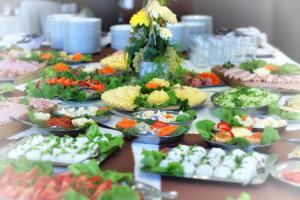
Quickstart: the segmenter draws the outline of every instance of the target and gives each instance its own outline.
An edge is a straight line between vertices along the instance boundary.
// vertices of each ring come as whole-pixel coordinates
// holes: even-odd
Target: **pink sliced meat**
[[[5,58],[7,59],[0,60],[0,77],[11,77],[21,75],[27,73],[34,72],[44,67],[46,65],[35,62],[29,62],[18,60],[13,59],[9,58]]]
[[[16,118],[25,116],[27,112],[27,106],[25,105],[20,104],[11,102],[1,102],[0,105],[0,126],[3,126],[10,123],[11,121],[10,117],[16,117]]]

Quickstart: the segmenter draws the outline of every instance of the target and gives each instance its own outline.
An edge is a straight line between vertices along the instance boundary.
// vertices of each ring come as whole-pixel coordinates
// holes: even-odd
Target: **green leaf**
[[[136,192],[131,188],[127,186],[115,186],[114,188],[104,193],[99,197],[98,196],[97,200],[139,200],[139,196],[138,196],[137,192]]]
[[[30,161],[23,157],[22,157],[17,160],[0,160],[0,173],[1,173],[9,166],[10,166],[17,172],[27,172],[31,170],[33,169],[31,168],[38,168],[41,175],[52,175],[53,173],[53,167],[51,162]]]
[[[82,174],[85,174],[90,177],[95,176],[99,176],[101,173],[101,169],[100,171],[99,166],[96,160],[92,160],[87,163],[81,163],[73,164],[68,167],[69,170],[73,175],[78,176]]]
[[[129,182],[133,180],[133,176],[132,173],[122,173],[110,170],[106,170],[108,171],[103,171],[101,174],[101,178],[102,176],[103,180],[111,180],[115,183],[122,182],[122,181]]]
[[[216,124],[212,121],[208,120],[201,120],[203,121],[198,121],[195,126],[196,126],[197,131],[199,132],[203,139],[210,140],[212,137],[212,130],[215,125]]]
[[[153,172],[160,173],[165,173],[176,176],[182,176],[184,175],[184,171],[183,166],[179,163],[169,163],[167,167],[163,167],[157,166],[151,168],[152,173]]]
[[[256,69],[264,67],[266,64],[267,66],[267,62],[263,60],[250,60],[252,61],[245,62],[240,64],[240,68],[250,72],[253,73]]]
[[[241,148],[245,148],[249,146],[250,146],[250,142],[245,138],[240,137],[236,137],[234,138],[228,142],[228,144],[233,145],[235,145]]]
[[[280,136],[277,130],[273,128],[269,127],[266,127],[264,130],[262,139],[262,143],[263,145],[267,145],[271,144],[276,141],[280,139]]]
[[[228,124],[232,126],[242,126],[235,118],[234,120],[234,116],[238,116],[243,117],[241,116],[246,115],[246,112],[243,111],[239,109],[223,108],[218,108],[213,111],[213,114],[217,117],[222,121],[227,123]]]
[[[143,150],[142,154],[143,156],[142,162],[144,166],[143,165],[143,169],[148,170],[150,170],[154,167],[158,166],[159,164],[166,156],[165,154],[159,151],[155,151]]]
[[[90,199],[80,193],[77,192],[71,189],[67,191],[66,191],[63,196],[61,200],[71,200],[69,199],[76,200],[88,200]]]

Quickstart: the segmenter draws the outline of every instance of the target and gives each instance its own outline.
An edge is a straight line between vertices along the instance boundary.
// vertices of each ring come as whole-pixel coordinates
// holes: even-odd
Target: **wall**
[[[300,21],[299,23],[300,17],[299,9],[300,7],[300,0],[274,0],[274,8],[273,19],[274,23],[273,28],[273,44],[284,52],[290,57],[300,63]]]

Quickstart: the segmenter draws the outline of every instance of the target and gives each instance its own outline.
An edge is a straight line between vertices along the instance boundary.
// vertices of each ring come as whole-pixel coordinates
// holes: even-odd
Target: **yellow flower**
[[[167,28],[160,28],[159,33],[160,37],[166,40],[170,40],[168,39],[172,38],[173,35],[171,31]]]
[[[142,26],[143,26],[143,25],[147,27],[150,25],[150,19],[147,13],[143,8],[142,10],[141,10],[137,13],[133,15],[130,21],[131,26],[134,27],[139,26],[137,25]]]

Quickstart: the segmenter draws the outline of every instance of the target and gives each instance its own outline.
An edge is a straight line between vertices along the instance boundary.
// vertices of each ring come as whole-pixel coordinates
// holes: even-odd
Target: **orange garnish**
[[[118,122],[116,126],[118,127],[116,128],[124,129],[128,129],[133,127],[138,123],[134,120],[132,120],[130,119],[125,118],[123,119],[119,122]]]
[[[91,86],[91,90],[92,89],[101,93],[103,93],[105,90],[105,85],[100,83],[101,84],[96,84]]]
[[[166,114],[165,117],[167,119],[173,118],[173,115],[171,114]]]
[[[70,71],[71,70],[69,66],[63,63],[59,63],[54,66],[54,70],[58,72]]]
[[[49,60],[53,58],[51,57],[53,57],[51,53],[43,53],[40,55],[40,59],[45,60]]]
[[[158,131],[158,135],[161,136],[161,137],[170,135],[174,133],[178,127],[179,126],[173,125],[171,126],[169,126],[162,128]]]
[[[82,60],[83,56],[83,55],[79,53],[76,53],[72,55],[72,61],[73,61],[77,62]]]
[[[278,67],[274,65],[273,65],[270,64],[265,66],[263,67],[273,72],[278,71]]]
[[[100,68],[98,72],[103,75],[109,75],[117,73],[116,72],[116,70],[108,66],[103,67],[101,70]]]
[[[161,86],[157,83],[150,83],[152,82],[148,83],[144,86],[148,89],[156,89],[160,87]]]
[[[110,108],[106,106],[102,106],[104,107],[100,107],[99,110],[101,111],[105,111],[110,110]]]
[[[213,85],[217,85],[221,84],[221,81],[217,75],[213,73],[205,72],[203,73],[198,74],[198,78],[208,78],[212,80]]]

